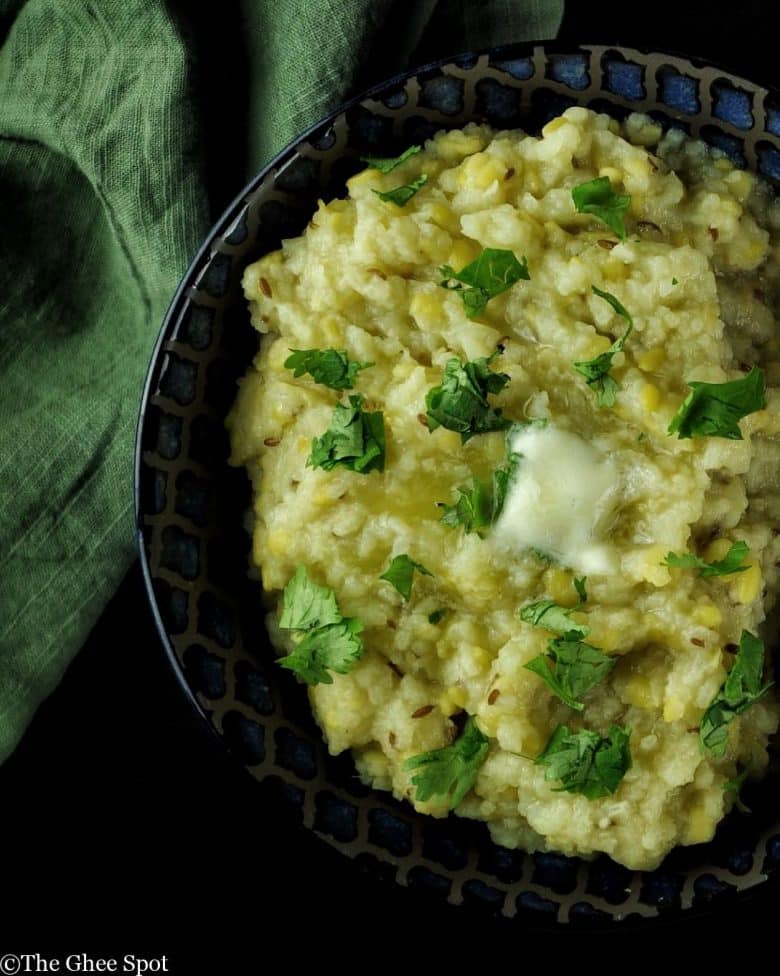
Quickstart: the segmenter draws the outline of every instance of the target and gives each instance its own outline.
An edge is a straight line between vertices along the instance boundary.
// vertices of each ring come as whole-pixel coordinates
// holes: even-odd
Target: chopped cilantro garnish
[[[381,191],[372,188],[372,192],[385,202],[390,202],[399,207],[404,207],[414,195],[427,183],[428,179],[427,174],[422,174],[410,183],[401,185],[388,191]]]
[[[532,556],[540,563],[545,564],[552,564],[554,561],[551,555],[536,547],[529,547],[528,552]]]
[[[454,505],[438,504],[445,511],[440,520],[445,524],[454,527],[462,525],[466,533],[477,532],[481,537],[492,522],[493,506],[493,494],[490,486],[475,478],[469,486],[458,486],[456,490],[458,494],[458,499]]]
[[[428,622],[434,625],[438,624],[447,612],[445,608],[441,608],[434,611],[428,615]]]
[[[308,372],[316,382],[337,390],[353,388],[356,376],[359,371],[374,365],[373,363],[350,361],[345,350],[325,349],[326,350],[312,349],[310,350],[290,350],[291,354],[284,362],[284,367],[293,370],[296,378]]]
[[[491,521],[494,522],[501,516],[509,489],[515,477],[521,458],[519,454],[510,452],[505,465],[494,470],[492,477],[492,506]]]
[[[412,145],[397,157],[384,157],[360,156],[361,161],[366,162],[369,168],[378,170],[383,173],[388,173],[407,160],[422,151],[422,147],[418,145]]]
[[[510,380],[509,376],[503,373],[493,372],[489,367],[500,352],[500,347],[491,356],[461,363],[456,357],[447,362],[441,384],[430,389],[426,395],[427,423],[431,432],[441,426],[459,432],[463,444],[476,434],[506,429],[511,426],[511,421],[503,417],[501,409],[492,407],[487,400],[488,393],[498,394]]]
[[[610,658],[599,649],[581,641],[579,630],[572,630],[549,642],[546,654],[538,656],[523,666],[538,675],[565,704],[579,712],[585,708],[580,698],[609,674],[617,662],[617,658]]]
[[[320,683],[331,684],[333,680],[330,671],[345,674],[351,671],[364,652],[362,641],[358,634],[364,629],[361,621],[355,618],[347,618],[325,627],[320,627],[308,632],[289,655],[280,659],[278,663],[283,667],[295,671],[309,685]]]
[[[629,329],[624,338],[626,338],[633,328],[633,322],[631,316],[621,302],[614,295],[595,286],[592,286],[592,291],[599,297],[606,301],[613,308],[616,313],[625,319],[628,323]]]
[[[728,726],[731,721],[761,699],[772,685],[773,681],[762,685],[761,680],[764,664],[764,644],[759,638],[744,629],[740,639],[740,646],[733,665],[722,687],[704,713],[700,726],[700,743],[703,751],[708,751],[714,758],[725,755],[728,743]]]
[[[745,571],[750,567],[742,564],[749,551],[748,545],[743,541],[737,541],[732,544],[723,559],[709,563],[694,554],[687,553],[679,555],[669,551],[662,564],[676,568],[698,568],[700,577],[705,578],[728,575]]]
[[[749,414],[764,408],[766,404],[763,372],[754,366],[747,375],[738,380],[722,383],[688,382],[691,391],[680,407],[669,425],[668,434],[676,434],[680,439],[701,436],[716,436],[739,440],[743,438],[737,422]]]
[[[318,584],[311,580],[304,566],[299,565],[294,575],[284,589],[283,609],[279,624],[282,629],[297,630],[309,630],[313,628],[326,626],[338,622],[342,619],[333,590]]]
[[[571,621],[569,616],[576,608],[567,609],[558,605],[552,600],[542,600],[524,606],[519,613],[520,619],[535,626],[559,633],[575,632],[580,637],[586,637],[590,632],[588,627]]]
[[[723,792],[727,794],[731,792],[735,793],[735,801],[734,805],[739,812],[745,814],[750,814],[751,810],[743,801],[741,797],[741,791],[748,774],[748,769],[746,768],[734,778],[723,783],[722,786]]]
[[[441,503],[436,503],[445,510],[440,520],[451,527],[462,525],[466,533],[476,532],[480,537],[484,537],[486,531],[499,517],[503,508],[507,492],[521,457],[516,454],[510,454],[506,465],[495,470],[489,485],[474,477],[470,486],[460,486],[456,489],[459,496],[455,504],[451,506]]]
[[[330,427],[322,436],[313,440],[311,454],[306,465],[330,470],[338,464],[360,473],[367,473],[373,470],[383,471],[385,458],[385,438],[382,411],[367,413],[362,411],[363,398],[359,395],[349,395],[349,405],[340,402],[335,406]]]
[[[631,729],[612,725],[607,736],[603,737],[589,730],[573,733],[564,725],[558,725],[543,751],[535,760],[536,764],[546,766],[545,780],[559,780],[562,785],[556,790],[582,794],[590,801],[614,793],[631,764],[629,741]]]
[[[457,272],[447,264],[439,269],[442,276],[441,286],[449,290],[459,290],[469,318],[474,318],[483,312],[489,300],[506,291],[520,280],[530,280],[526,258],[518,260],[512,251],[502,249],[486,248],[476,259]]]
[[[577,212],[591,214],[599,218],[617,234],[619,238],[625,239],[627,234],[624,222],[624,215],[629,207],[631,199],[629,195],[618,195],[612,188],[609,178],[605,176],[580,184],[572,189],[572,198]]]
[[[587,577],[575,578],[573,580],[573,584],[579,598],[580,604],[581,606],[587,602],[587,591],[586,589]]]
[[[592,285],[592,290],[596,295],[609,303],[616,312],[628,322],[628,327],[625,333],[611,344],[608,350],[591,360],[572,363],[573,368],[583,376],[588,384],[597,394],[597,406],[602,407],[610,407],[614,405],[617,392],[620,390],[620,386],[609,374],[614,356],[623,349],[625,342],[633,330],[633,322],[629,313],[615,296]]]
[[[473,785],[489,750],[489,741],[479,729],[474,718],[469,716],[461,734],[451,745],[411,757],[404,764],[405,770],[419,770],[410,780],[415,787],[415,799],[423,803],[433,797],[446,797],[450,809],[456,809]]]
[[[406,554],[401,554],[393,558],[387,570],[379,578],[388,582],[408,601],[410,599],[413,574],[415,570],[423,575],[432,576],[430,572],[421,564],[413,560]]]
[[[360,635],[362,624],[358,619],[341,617],[333,590],[311,581],[304,566],[299,566],[284,590],[283,608],[279,623],[280,628],[294,631],[301,638],[291,653],[278,661],[281,666],[294,671],[308,684],[332,683],[331,671],[342,674],[350,672],[364,652]]]

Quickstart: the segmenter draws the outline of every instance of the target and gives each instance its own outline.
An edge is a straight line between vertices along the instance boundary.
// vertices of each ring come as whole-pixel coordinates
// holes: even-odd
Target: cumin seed
[[[426,716],[432,712],[435,706],[428,704],[420,707],[411,714],[411,719],[416,719],[421,718]]]

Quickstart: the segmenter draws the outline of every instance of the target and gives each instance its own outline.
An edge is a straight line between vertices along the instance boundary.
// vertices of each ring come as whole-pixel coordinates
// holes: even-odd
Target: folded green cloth
[[[178,281],[217,212],[265,160],[347,95],[415,62],[495,43],[554,37],[562,18],[562,0],[246,0],[196,13],[181,0],[0,0],[0,762],[13,750],[38,704],[56,685],[134,557],[131,472],[134,431],[143,377],[160,323]]]

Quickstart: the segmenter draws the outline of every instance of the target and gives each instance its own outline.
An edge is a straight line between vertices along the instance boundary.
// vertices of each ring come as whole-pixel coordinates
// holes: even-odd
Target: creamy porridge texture
[[[760,777],[779,714],[761,625],[778,589],[780,489],[780,358],[775,317],[780,301],[780,208],[766,186],[702,146],[635,114],[623,123],[574,107],[534,137],[475,125],[438,135],[394,160],[373,160],[348,183],[349,197],[321,205],[304,234],[247,268],[243,283],[261,344],[228,419],[234,464],[246,466],[254,485],[253,556],[265,593],[268,629],[282,662],[308,683],[311,704],[332,753],[352,749],[361,777],[437,817],[455,811],[486,822],[495,841],[509,847],[607,854],[631,868],[653,868],[674,845],[706,842],[735,801],[742,776]]]

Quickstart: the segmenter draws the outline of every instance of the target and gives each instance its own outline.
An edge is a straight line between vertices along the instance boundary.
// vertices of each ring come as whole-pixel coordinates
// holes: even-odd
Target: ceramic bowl
[[[493,844],[484,825],[459,819],[433,820],[359,783],[350,756],[329,757],[309,710],[304,688],[276,664],[262,625],[259,585],[247,578],[249,540],[242,524],[250,493],[245,473],[227,467],[228,443],[223,421],[257,345],[239,285],[244,266],[304,229],[319,199],[345,195],[345,180],[362,167],[359,154],[390,156],[440,130],[479,120],[498,128],[521,127],[532,133],[570,105],[584,105],[620,118],[637,109],[702,139],[780,185],[780,101],[769,91],[702,63],[656,53],[599,46],[574,47],[514,45],[432,64],[379,86],[328,117],[279,154],[239,195],[202,245],[173,299],[154,351],[141,406],[136,462],[136,517],[141,560],[159,631],[173,668],[202,717],[235,756],[309,828],[350,857],[359,857],[370,871],[431,892],[434,896],[510,916],[530,913],[542,920],[611,922],[719,903],[780,873],[780,799],[775,776],[746,794],[753,815],[730,814],[710,844],[675,850],[655,872],[633,872],[602,856],[588,862],[554,853],[525,854]]]

